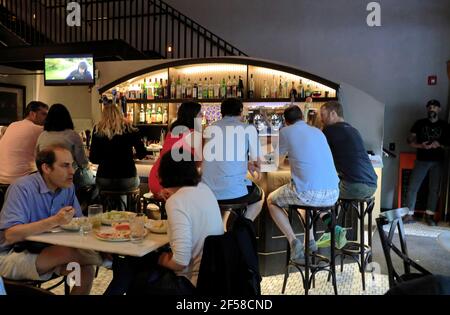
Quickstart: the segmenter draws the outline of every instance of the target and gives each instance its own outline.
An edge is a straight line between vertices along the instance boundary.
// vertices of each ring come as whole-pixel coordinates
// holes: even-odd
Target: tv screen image
[[[92,55],[54,55],[54,56],[45,56],[45,85],[68,85],[75,84],[73,85],[94,84],[94,61]]]

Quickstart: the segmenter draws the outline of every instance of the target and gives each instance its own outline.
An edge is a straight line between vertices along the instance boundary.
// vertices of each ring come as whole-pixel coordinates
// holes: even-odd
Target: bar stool
[[[100,199],[105,211],[115,210],[118,209],[120,210],[124,208],[129,211],[140,212],[140,188],[138,187],[129,190],[119,191],[104,190],[100,190],[99,195],[100,195]],[[126,195],[126,203],[122,200],[121,196]]]
[[[343,224],[345,224],[346,215],[349,211],[353,211],[357,215],[359,227],[359,241],[348,241],[344,247],[336,252],[336,256],[341,256],[341,273],[343,270],[343,264],[346,257],[351,257],[358,265],[362,279],[362,287],[365,291],[365,270],[367,266],[371,261],[372,257],[372,213],[374,206],[374,196],[369,198],[359,199],[346,199],[340,198],[338,201],[338,205],[336,208],[337,213],[335,214],[339,217],[341,216]],[[367,214],[368,220],[368,244],[365,244],[365,218]],[[357,230],[356,226],[352,228],[354,232]]]
[[[167,215],[165,209],[165,201],[162,199],[155,197],[152,192],[148,192],[143,195],[142,201],[143,207],[142,206],[143,212],[148,212],[148,207],[151,203],[157,206],[160,212],[161,217],[161,221],[167,219]],[[147,214],[148,218],[153,216],[148,215],[149,213]]]
[[[224,223],[226,227],[226,230],[229,231],[232,229],[235,219],[239,216],[244,216],[246,212],[248,204],[247,202],[229,203],[231,202],[223,201],[223,202],[219,200],[218,203],[221,211],[223,215],[225,212],[229,212],[229,215]]]
[[[316,274],[321,271],[327,271],[332,278],[332,283],[335,295],[338,295],[336,282],[335,261],[335,228],[336,222],[335,209],[335,205],[323,207],[319,207],[300,205],[288,205],[288,216],[290,224],[292,225],[293,221],[294,212],[298,214],[298,209],[302,209],[305,210],[305,218],[299,215],[300,220],[304,228],[305,242],[304,248],[305,252],[305,262],[301,264],[293,261],[290,258],[290,245],[288,241],[287,247],[286,266],[282,290],[282,294],[284,294],[289,274],[289,269],[292,265],[300,272],[305,292],[307,296],[313,280],[313,288]],[[332,221],[331,224],[331,247],[330,258],[320,255],[315,252],[311,254],[309,247],[310,235],[310,230],[313,229],[314,237],[316,237],[315,226],[317,220],[322,212],[330,212]],[[304,267],[304,274],[301,268]],[[311,258],[311,262],[310,264],[309,258]]]

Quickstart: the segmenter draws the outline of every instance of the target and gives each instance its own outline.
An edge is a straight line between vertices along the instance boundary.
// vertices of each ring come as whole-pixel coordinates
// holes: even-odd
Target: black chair
[[[367,265],[371,262],[372,254],[372,213],[374,206],[375,199],[372,196],[371,198],[361,199],[339,199],[336,207],[338,220],[340,222],[344,225],[346,221],[346,216],[349,214],[356,214],[358,221],[359,233],[356,226],[352,226],[353,238],[355,241],[348,241],[346,245],[341,249],[336,251],[336,257],[341,256],[341,273],[343,270],[343,266],[345,258],[348,257],[352,258],[358,265],[361,274],[362,286],[363,290],[365,290],[365,272]],[[365,218],[368,217],[368,244],[365,244]],[[359,241],[356,240],[359,236]]]
[[[42,289],[38,287],[21,282],[4,279],[3,281],[6,293],[9,296],[38,296],[55,295],[47,289]]]
[[[389,281],[389,287],[391,288],[403,282],[422,277],[431,274],[430,272],[411,259],[408,255],[405,233],[402,218],[404,215],[408,214],[409,208],[399,208],[390,211],[382,212],[376,220],[378,230],[383,250],[387,265]],[[395,269],[391,255],[391,250],[403,261],[404,273],[402,273]],[[398,231],[398,235],[400,247],[399,249],[393,240],[396,228]],[[419,272],[417,273],[411,273],[411,266]],[[389,232],[386,233],[384,229],[385,225],[389,227]]]
[[[225,201],[221,201],[219,200],[218,202],[222,215],[225,215],[226,212],[230,212],[226,220],[226,222],[224,222],[227,231],[230,231],[233,227],[234,223],[238,217],[242,217],[245,215],[247,208],[248,204],[247,202],[243,202],[233,203]]]
[[[336,217],[335,204],[327,207],[319,207],[299,205],[288,205],[288,216],[291,227],[293,222],[294,213],[298,214],[299,217],[304,229],[305,245],[305,260],[304,264],[300,264],[291,260],[290,257],[290,245],[288,241],[287,247],[286,266],[282,290],[282,294],[284,294],[291,266],[296,268],[300,272],[305,292],[307,296],[312,283],[314,288],[315,275],[321,271],[327,271],[331,276],[335,295],[338,294],[336,281],[335,262],[335,233]],[[330,212],[332,221],[331,228],[331,235],[330,258],[328,258],[315,252],[310,252],[309,245],[310,232],[311,228],[316,239],[316,223],[322,212]],[[305,219],[298,213],[299,209],[305,210]],[[302,267],[304,267],[304,274],[302,268]]]
[[[162,199],[157,198],[150,192],[143,194],[142,201],[142,211],[147,214],[148,217],[152,218],[153,216],[148,213],[148,205],[153,204],[157,206],[159,210],[161,220],[163,220],[167,219],[167,215],[165,209],[165,201]]]
[[[99,193],[100,199],[103,206],[104,211],[117,210],[125,210],[135,212],[141,212],[140,205],[140,188],[138,187],[129,190],[119,191],[104,190],[100,190]],[[124,194],[126,197],[126,203],[121,199]]]

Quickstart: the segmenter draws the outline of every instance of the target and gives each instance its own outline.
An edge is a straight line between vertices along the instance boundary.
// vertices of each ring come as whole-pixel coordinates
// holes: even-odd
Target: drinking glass
[[[98,204],[96,204],[88,206],[88,217],[93,229],[95,230],[100,228],[101,224],[103,209],[102,205]]]
[[[89,218],[85,217],[81,217],[80,219],[79,217],[80,235],[85,236],[92,230],[92,224],[89,220]]]
[[[145,214],[141,213],[139,213],[130,220],[130,233],[131,231],[130,238],[132,243],[140,243],[143,241],[145,234]]]

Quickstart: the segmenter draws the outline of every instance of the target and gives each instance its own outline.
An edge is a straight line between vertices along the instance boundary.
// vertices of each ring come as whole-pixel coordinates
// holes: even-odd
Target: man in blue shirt
[[[74,286],[71,294],[89,294],[94,276],[94,270],[93,265],[100,265],[103,261],[98,253],[60,246],[49,246],[36,253],[23,248],[19,250],[17,245],[24,241],[26,237],[48,231],[58,226],[69,223],[73,216],[82,216],[79,203],[76,198],[73,183],[73,158],[71,152],[61,146],[56,145],[46,148],[37,154],[36,161],[38,172],[21,178],[9,187],[4,205],[0,214],[0,276],[10,279],[17,280],[25,279],[30,280],[47,280],[55,273],[61,273],[65,271],[65,266],[72,261],[80,264],[81,278],[80,286]]]
[[[264,194],[263,190],[247,178],[247,170],[253,175],[259,171],[258,148],[258,137],[256,129],[254,126],[241,122],[241,118],[243,107],[243,103],[238,99],[230,98],[223,101],[221,105],[221,109],[222,119],[205,129],[204,135],[207,140],[204,147],[204,153],[202,165],[202,182],[208,185],[215,195],[219,203],[236,203],[245,202],[249,204],[245,215],[248,219],[253,220],[257,217],[261,210],[264,200]]]
[[[364,146],[362,138],[359,131],[344,121],[343,107],[339,102],[331,101],[321,106],[320,113],[324,127],[323,132],[329,144],[340,180],[339,184],[340,198],[347,199],[362,199],[372,197],[377,188],[377,176]]]
[[[301,109],[294,104],[284,111],[284,115],[287,126],[280,130],[279,149],[280,165],[286,154],[288,155],[292,178],[290,183],[280,187],[269,195],[267,200],[269,211],[275,223],[287,238],[291,246],[291,259],[300,263],[304,261],[304,249],[301,242],[296,237],[284,209],[291,205],[328,206],[333,206],[339,197],[338,180],[331,152],[325,137],[319,129],[308,125],[303,121]],[[341,227],[336,227],[337,248],[341,248],[346,244],[345,233]],[[311,230],[309,247],[313,252],[318,248]],[[329,214],[325,214],[322,219],[329,229],[331,224],[331,218]]]

